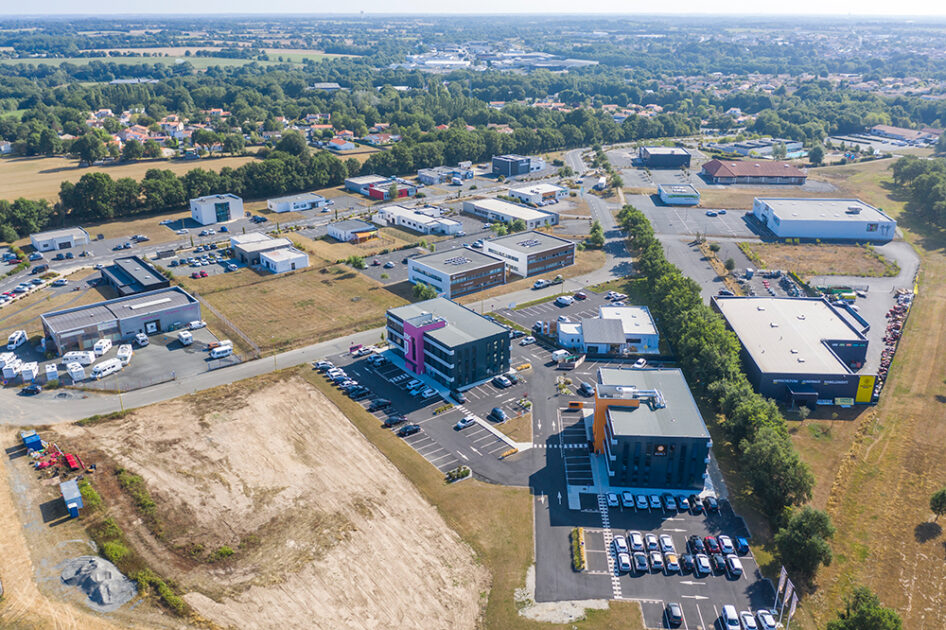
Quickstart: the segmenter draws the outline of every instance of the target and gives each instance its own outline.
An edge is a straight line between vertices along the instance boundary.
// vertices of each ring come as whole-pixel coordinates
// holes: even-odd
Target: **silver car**
[[[621,552],[617,554],[617,563],[618,571],[622,573],[627,573],[631,571],[631,558],[629,554]]]

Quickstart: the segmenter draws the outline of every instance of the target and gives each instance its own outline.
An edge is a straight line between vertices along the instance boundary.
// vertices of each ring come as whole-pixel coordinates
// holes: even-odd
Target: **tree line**
[[[946,158],[922,159],[916,156],[906,156],[896,161],[892,167],[892,179],[902,196],[906,198],[905,211],[911,216],[928,226],[938,229],[946,229]]]

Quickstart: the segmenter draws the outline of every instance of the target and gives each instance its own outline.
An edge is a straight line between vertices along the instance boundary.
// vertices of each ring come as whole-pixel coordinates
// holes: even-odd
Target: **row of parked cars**
[[[335,366],[332,362],[323,360],[314,363],[312,367],[324,374],[353,400],[360,401],[366,400],[371,396],[371,392],[368,388],[349,377],[345,370]],[[392,410],[392,401],[382,398],[374,398],[368,404],[367,408],[369,412]],[[407,419],[402,415],[390,414],[384,422],[384,426],[391,428],[403,424]],[[420,431],[419,425],[413,424],[408,424],[401,427],[398,431],[399,437],[406,437]],[[371,354],[367,360],[377,367],[386,363],[386,359],[379,354]]]
[[[719,503],[716,497],[712,495],[700,497],[694,494],[687,496],[666,493],[661,496],[656,494],[649,495],[641,494],[635,495],[627,490],[619,494],[615,493],[607,493],[607,500],[608,506],[613,508],[620,507],[627,509],[648,510],[662,510],[672,512],[684,511],[697,515],[704,513],[719,513]]]
[[[740,557],[749,553],[748,540],[739,536],[735,540],[725,535],[701,537],[694,535],[687,539],[685,553],[678,554],[671,536],[667,534],[657,535],[653,533],[643,534],[637,531],[628,531],[626,535],[620,534],[613,536],[613,544],[617,570],[621,573],[631,573],[644,574],[662,572],[668,575],[691,573],[697,577],[724,574],[736,580],[744,571]]]

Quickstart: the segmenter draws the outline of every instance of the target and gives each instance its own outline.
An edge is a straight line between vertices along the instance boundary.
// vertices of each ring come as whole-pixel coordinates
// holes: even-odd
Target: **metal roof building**
[[[60,353],[74,349],[86,350],[91,348],[98,339],[107,338],[114,342],[131,339],[138,333],[152,334],[173,328],[175,324],[182,324],[200,319],[200,305],[198,301],[179,287],[169,287],[149,292],[42,314],[41,319],[45,334]]]
[[[574,264],[577,246],[574,241],[537,231],[515,233],[487,240],[484,244],[484,250],[487,254],[504,260],[512,272],[521,276],[527,277],[550,272]]]
[[[70,248],[79,245],[87,245],[90,241],[90,237],[86,230],[80,227],[67,228],[35,233],[30,236],[32,246],[37,251],[43,252]]]
[[[712,304],[723,316],[743,346],[749,379],[763,395],[779,400],[805,404],[852,404],[856,402],[871,402],[875,375],[856,373],[865,365],[868,339],[826,301],[820,298],[740,297],[716,296]]]
[[[753,205],[752,216],[779,238],[802,238],[806,239],[887,242],[893,239],[896,233],[896,221],[877,208],[857,199],[819,198],[756,198]]]
[[[103,281],[114,288],[119,296],[126,296],[156,290],[170,286],[170,281],[151,264],[139,256],[128,256],[114,259],[111,265],[104,267],[100,272]]]
[[[457,248],[408,259],[408,280],[414,284],[422,282],[431,286],[443,297],[454,298],[506,283],[506,263],[499,259],[471,248]]]
[[[532,230],[538,227],[556,225],[559,221],[559,214],[552,211],[522,206],[497,199],[486,198],[488,199],[476,199],[463,202],[463,212],[492,221],[496,221],[508,224],[518,219],[522,220],[528,229]]]

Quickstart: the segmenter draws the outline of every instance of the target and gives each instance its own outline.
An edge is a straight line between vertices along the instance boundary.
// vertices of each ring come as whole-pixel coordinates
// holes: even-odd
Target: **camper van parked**
[[[225,357],[231,355],[233,351],[232,345],[221,345],[212,349],[210,352],[210,359],[216,359]]]
[[[69,376],[73,383],[81,381],[86,378],[85,372],[83,366],[77,362],[73,362],[66,365],[66,369]]]
[[[97,340],[93,347],[94,352],[96,356],[102,356],[110,350],[112,346],[112,341],[106,338]]]
[[[193,342],[193,334],[189,331],[185,330],[178,333],[178,338],[182,345],[187,346],[191,345]]]
[[[123,344],[118,346],[116,357],[121,361],[123,366],[127,366],[129,363],[133,354],[133,347],[129,344]]]
[[[0,354],[0,368],[1,368],[8,363],[12,361],[16,358],[15,354],[11,352],[4,352]]]
[[[67,365],[74,362],[84,366],[92,365],[95,360],[95,353],[91,351],[73,351],[63,354],[63,363]]]
[[[121,370],[123,367],[121,360],[114,358],[102,361],[94,366],[91,373],[92,378],[99,379],[115,373]]]
[[[17,330],[9,335],[8,339],[7,350],[13,350],[24,344],[28,338],[26,332],[23,330]]]
[[[7,363],[3,368],[3,372],[2,372],[4,379],[11,379],[18,375],[20,371],[22,365],[22,361],[18,359],[14,359],[13,361]]]

